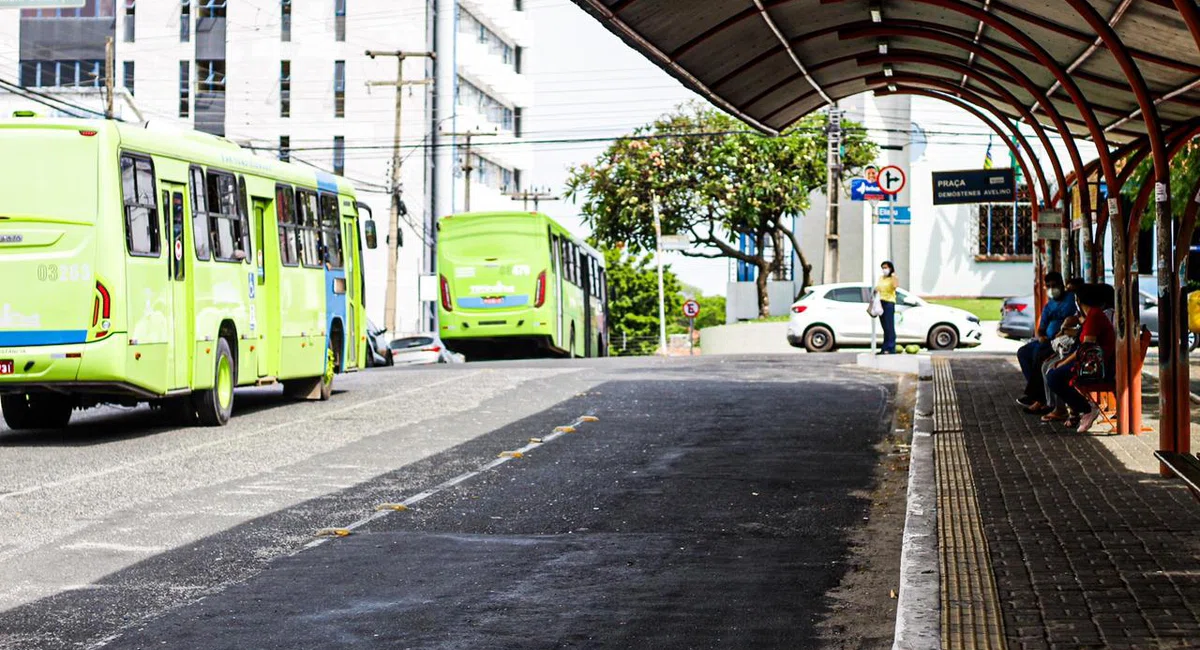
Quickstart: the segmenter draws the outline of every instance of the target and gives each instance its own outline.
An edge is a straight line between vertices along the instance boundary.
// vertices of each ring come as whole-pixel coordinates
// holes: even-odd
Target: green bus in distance
[[[0,410],[12,430],[66,427],[74,410],[108,403],[132,406],[146,401],[189,421],[215,426],[226,424],[232,413],[235,387],[281,383],[289,396],[322,400],[330,398],[334,374],[363,368],[366,345],[359,210],[366,210],[344,179],[250,154],[231,141],[198,132],[157,131],[112,121],[25,117],[0,124],[0,278]],[[367,221],[367,244],[374,248],[374,223]]]
[[[603,254],[573,237],[568,231],[544,214],[524,212],[459,213],[440,219],[438,225],[439,334],[448,348],[465,355],[468,360],[549,356],[587,357],[608,356],[606,274]]]

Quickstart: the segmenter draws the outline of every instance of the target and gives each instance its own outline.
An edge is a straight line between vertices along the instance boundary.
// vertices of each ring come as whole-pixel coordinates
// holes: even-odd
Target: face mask
[[[1056,300],[1060,299],[1064,296],[1065,292],[1063,288],[1055,287],[1050,290],[1050,294],[1052,298]]]
[[[886,269],[882,269],[883,276],[885,277],[889,277],[892,275],[892,271],[889,269],[884,268]]]

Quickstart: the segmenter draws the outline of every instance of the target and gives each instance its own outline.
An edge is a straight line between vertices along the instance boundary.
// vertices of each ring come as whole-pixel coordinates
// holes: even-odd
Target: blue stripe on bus
[[[88,330],[29,330],[27,331],[0,331],[0,347],[40,346],[69,344],[86,342]]]
[[[336,176],[323,172],[317,172],[317,182],[318,190],[337,194],[338,191],[338,184]]]
[[[502,308],[509,307],[523,306],[529,304],[529,296],[525,295],[502,296],[499,302],[493,302],[485,303],[484,298],[474,297],[464,297],[457,300],[458,306],[463,308],[476,309]]]

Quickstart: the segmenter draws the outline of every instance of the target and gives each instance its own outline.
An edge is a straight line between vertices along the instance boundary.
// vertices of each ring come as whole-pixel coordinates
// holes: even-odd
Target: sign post
[[[688,335],[689,341],[689,356],[694,355],[694,339],[695,319],[699,314],[701,310],[699,304],[694,300],[688,299],[683,305],[683,314],[689,318],[689,331]]]
[[[875,266],[875,232],[878,219],[877,220],[878,201],[873,199],[869,201],[871,209],[869,228],[869,251],[868,256],[870,260],[871,274]],[[877,351],[877,326],[878,318],[871,316],[871,354],[875,355]]]
[[[879,190],[888,196],[889,204],[888,244],[887,248],[889,260],[893,257],[894,225],[897,219],[896,197],[906,184],[906,176],[903,170],[894,164],[880,169],[878,177]]]

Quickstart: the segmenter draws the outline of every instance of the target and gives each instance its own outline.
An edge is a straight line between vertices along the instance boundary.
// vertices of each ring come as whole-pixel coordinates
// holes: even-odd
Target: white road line
[[[169,548],[165,546],[137,546],[112,543],[94,542],[80,542],[72,544],[61,546],[60,549],[65,550],[103,550],[132,553],[155,554],[167,551]]]
[[[461,474],[399,502],[403,506],[410,507],[445,490],[458,485],[515,459],[518,455],[505,455],[489,462],[478,469]],[[531,442],[523,447],[513,451],[522,455],[530,451],[547,444],[567,433],[563,427],[555,427],[554,431],[540,439],[540,442]],[[352,531],[396,511],[392,510],[381,510],[340,528],[348,531]],[[321,537],[310,542],[301,548],[306,549],[317,547],[332,538],[326,537]],[[585,422],[588,414],[578,418],[571,424],[565,427],[573,429],[577,428]]]
[[[234,443],[281,429],[295,426],[296,421],[292,420],[265,427],[237,435],[225,437],[163,454],[148,457],[79,476],[29,487],[21,490],[0,495],[0,501],[16,496],[77,483],[91,481],[95,479],[150,463],[188,455],[204,449]],[[329,411],[322,411],[307,419],[312,420],[338,415],[369,405],[426,390],[443,384],[460,381],[485,371],[482,370],[467,374],[457,375],[406,391],[390,393],[383,396],[366,400]]]

